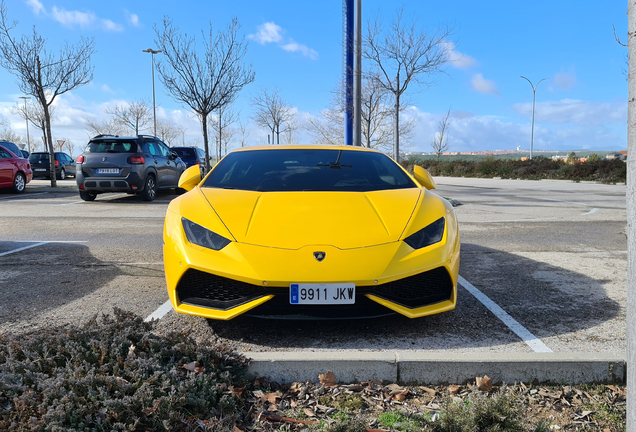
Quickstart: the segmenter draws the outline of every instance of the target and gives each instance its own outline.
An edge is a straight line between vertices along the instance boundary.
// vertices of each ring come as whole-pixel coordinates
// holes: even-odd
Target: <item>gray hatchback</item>
[[[81,199],[91,201],[95,199],[97,194],[109,192],[123,192],[140,195],[144,201],[153,201],[158,189],[178,188],[178,179],[186,167],[182,160],[155,136],[141,135],[134,137],[121,137],[110,135],[99,135],[90,140],[83,154],[77,157],[77,185]]]

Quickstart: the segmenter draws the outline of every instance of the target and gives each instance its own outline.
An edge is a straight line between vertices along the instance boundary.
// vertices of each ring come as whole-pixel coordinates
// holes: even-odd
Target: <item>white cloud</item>
[[[42,3],[38,0],[27,0],[26,3],[32,10],[37,16],[40,12],[46,12]]]
[[[554,92],[554,85],[559,89],[564,90],[570,90],[577,83],[577,79],[574,73],[560,72],[556,73],[553,79],[553,86],[550,86],[550,90]]]
[[[283,37],[282,35],[284,31],[281,27],[277,25],[273,22],[267,22],[257,26],[257,34],[251,34],[246,37],[249,39],[251,39],[262,45],[267,43],[278,42],[282,41]]]
[[[123,26],[112,21],[107,19],[102,19],[102,24],[105,29],[109,31],[122,31],[124,30]]]
[[[138,15],[130,12],[127,10],[125,10],[128,20],[131,25],[135,27],[139,27],[140,26],[139,19]]]
[[[618,101],[609,103],[567,99],[559,101],[549,101],[536,103],[535,110],[535,117],[536,121],[540,121],[559,124],[570,123],[586,126],[598,126],[608,123],[626,123],[627,119],[627,101]],[[514,104],[513,108],[518,114],[531,116],[532,110],[532,102],[522,103]]]
[[[448,59],[452,66],[461,69],[466,69],[470,67],[476,66],[478,64],[477,60],[472,57],[462,53],[456,50],[455,44],[452,42],[441,42],[446,48],[448,52]]]
[[[64,9],[58,9],[55,5],[51,10],[51,17],[56,21],[67,27],[72,27],[77,26],[84,28],[91,26],[97,18],[93,12],[68,11]]]
[[[318,52],[315,50],[297,42],[290,38],[285,41],[283,35],[286,31],[273,22],[267,22],[258,26],[255,34],[248,35],[247,38],[253,40],[262,45],[269,43],[277,43],[279,47],[288,52],[299,53],[313,60],[318,60]]]
[[[496,85],[494,81],[485,79],[482,73],[476,73],[471,80],[472,85],[474,90],[481,93],[499,95]]]
[[[310,58],[313,60],[318,60],[318,52],[304,45],[298,43],[292,40],[287,44],[280,46],[283,50],[291,52],[298,52],[305,56]]]
[[[110,88],[107,84],[103,84],[101,87],[101,90],[104,92],[112,94],[115,94],[115,91]]]

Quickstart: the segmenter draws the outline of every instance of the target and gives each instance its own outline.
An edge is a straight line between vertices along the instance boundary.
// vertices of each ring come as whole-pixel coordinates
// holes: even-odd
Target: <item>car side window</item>
[[[0,158],[10,158],[11,156],[8,152],[1,148],[0,149]]]
[[[154,142],[147,142],[145,145],[147,146],[148,152],[149,153],[154,156],[157,156],[159,153],[158,149],[156,147]]]
[[[170,152],[166,146],[163,144],[158,142],[156,143],[155,143],[159,149],[160,152],[162,156],[167,158],[170,154]]]

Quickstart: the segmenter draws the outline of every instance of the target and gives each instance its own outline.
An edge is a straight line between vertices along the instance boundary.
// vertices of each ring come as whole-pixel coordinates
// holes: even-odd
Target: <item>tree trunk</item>
[[[222,155],[221,156],[222,146],[222,111],[223,110],[219,109],[219,122],[218,127],[219,133],[218,140],[217,161],[219,161]]]
[[[393,157],[395,162],[399,163],[399,123],[400,101],[400,97],[399,93],[395,93],[395,111],[394,116],[395,114],[394,129],[394,153]]]
[[[276,140],[277,140],[276,144],[280,144],[280,125],[278,124],[276,124]]]
[[[205,173],[207,174],[210,170],[210,161],[209,163],[210,156],[208,139],[207,122],[207,113],[205,114],[201,114],[201,120],[203,132],[204,145],[205,155]]]
[[[636,0],[630,0],[628,5],[628,132],[627,183],[626,197],[627,201],[627,239],[628,259],[627,282],[627,310],[626,314],[627,328],[627,412],[626,431],[631,432],[636,431],[636,164],[636,38]]]
[[[44,121],[46,129],[45,138],[46,144],[48,147],[49,154],[51,187],[57,187],[55,167],[55,154],[52,142],[51,128],[49,106],[47,103],[46,96],[43,89],[41,77],[41,63],[38,55],[37,60],[37,75],[39,91],[38,92],[38,99],[42,106],[44,114]]]

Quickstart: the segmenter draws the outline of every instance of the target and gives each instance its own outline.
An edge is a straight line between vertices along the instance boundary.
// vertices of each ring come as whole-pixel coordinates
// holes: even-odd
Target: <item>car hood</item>
[[[206,199],[238,242],[278,248],[295,249],[310,245],[328,245],[343,249],[366,247],[398,241],[409,221],[423,190],[416,188],[366,192],[262,192],[201,188]]]

